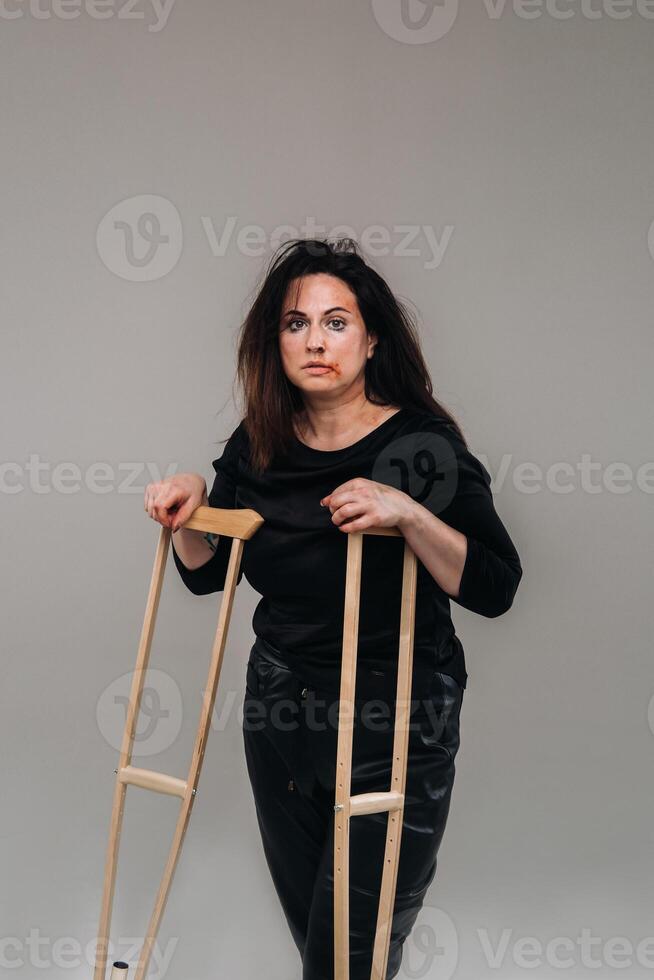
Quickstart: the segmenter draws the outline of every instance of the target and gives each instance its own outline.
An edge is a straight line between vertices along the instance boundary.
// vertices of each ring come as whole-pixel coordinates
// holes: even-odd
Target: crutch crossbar
[[[350,796],[349,811],[350,816],[377,813],[401,809],[404,804],[404,794],[394,791],[389,791],[385,792],[374,792]]]
[[[188,785],[185,780],[162,773],[130,766],[118,770],[118,778],[122,783],[137,786],[157,792],[183,798],[186,794]]]

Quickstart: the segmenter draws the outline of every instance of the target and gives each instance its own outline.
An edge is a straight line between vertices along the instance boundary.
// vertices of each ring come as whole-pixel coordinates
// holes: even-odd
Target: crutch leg
[[[186,780],[131,766],[131,758],[138,717],[171,535],[170,528],[161,527],[128,707],[115,788],[105,872],[94,976],[94,980],[105,980],[118,851],[127,785],[134,785],[161,793],[180,797],[182,801],[173,840],[137,967],[135,980],[143,980],[164,910],[191,813],[201,771],[216,694],[244,544],[256,531],[264,519],[250,509],[230,510],[201,506],[196,509],[184,526],[188,528],[213,532],[233,539],[213,647],[199,725],[188,776]],[[127,980],[128,965],[118,960],[113,966],[111,980]]]
[[[336,769],[334,847],[334,980],[349,980],[349,820],[358,815],[388,811],[387,833],[370,980],[385,980],[389,952],[402,832],[408,748],[409,716],[412,675],[417,568],[416,556],[406,541],[404,547],[397,691],[390,790],[351,796],[351,779],[354,699],[356,676],[359,609],[363,540],[363,534],[401,535],[396,528],[369,528],[362,532],[352,532],[348,538],[339,716]],[[346,725],[342,722],[344,708]]]
[[[118,773],[130,762],[145,672],[148,664],[157,611],[163,582],[163,577],[171,533],[162,527],[159,537],[137,657],[137,662],[133,677],[121,749]],[[109,839],[104,876],[104,883],[97,943],[94,980],[104,980],[108,953],[109,934],[115,886],[117,859],[121,833],[127,784],[118,778],[115,783]],[[128,975],[119,961],[112,970],[112,979]]]

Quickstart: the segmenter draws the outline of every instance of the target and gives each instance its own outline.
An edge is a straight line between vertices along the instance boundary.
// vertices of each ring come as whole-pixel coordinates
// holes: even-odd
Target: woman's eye
[[[338,324],[340,325],[334,328],[338,331],[344,329],[345,323],[341,318],[333,318],[328,322],[331,324]],[[296,319],[289,322],[289,329],[293,332],[297,332],[297,329],[295,328],[295,324],[302,324],[306,322],[300,319]]]

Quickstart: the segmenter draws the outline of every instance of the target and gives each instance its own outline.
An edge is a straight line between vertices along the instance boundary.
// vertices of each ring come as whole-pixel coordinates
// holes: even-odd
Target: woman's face
[[[291,281],[282,306],[279,337],[282,364],[288,379],[300,389],[306,402],[316,404],[331,404],[347,391],[348,396],[364,390],[364,376],[366,361],[372,355],[377,337],[368,334],[354,294],[346,283],[337,277],[323,273],[316,273]],[[327,366],[327,370],[313,370],[307,366],[313,360]]]

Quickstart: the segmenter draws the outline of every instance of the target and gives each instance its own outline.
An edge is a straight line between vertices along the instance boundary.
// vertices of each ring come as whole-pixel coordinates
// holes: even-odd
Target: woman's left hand
[[[369,527],[401,527],[415,512],[416,506],[420,506],[407,494],[393,487],[363,478],[354,478],[338,486],[320,501],[322,506],[328,506],[332,515],[332,520],[343,532],[362,531]]]

